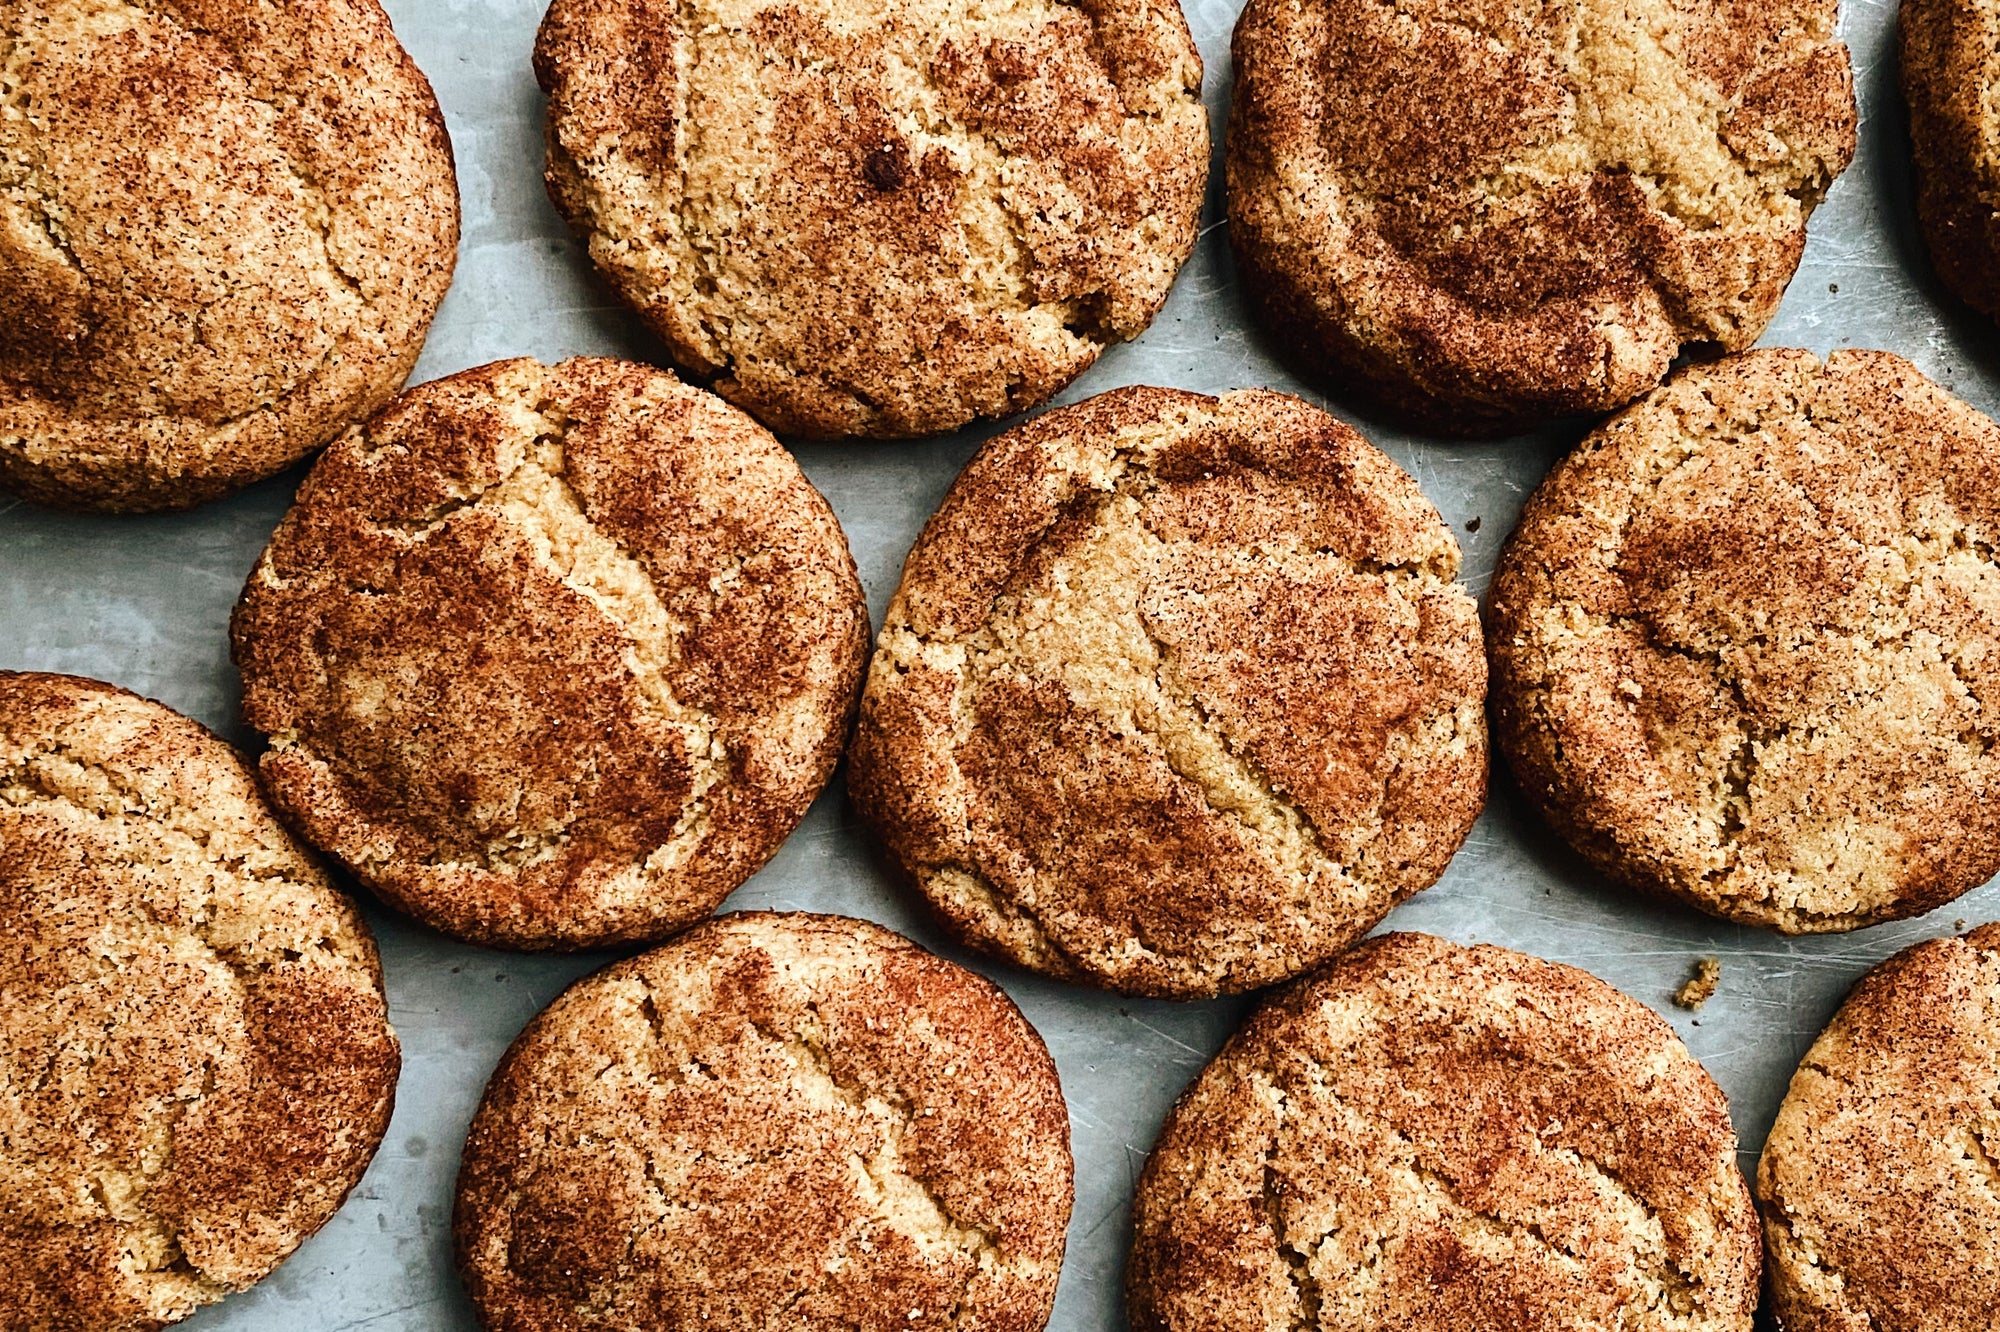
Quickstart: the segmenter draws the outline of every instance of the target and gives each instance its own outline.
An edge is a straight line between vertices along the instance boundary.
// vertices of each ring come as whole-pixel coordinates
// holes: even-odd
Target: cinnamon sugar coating
[[[1854,155],[1857,117],[1847,50],[1835,38],[1836,0],[1598,0],[1554,5],[1511,0],[1249,0],[1234,34],[1236,81],[1228,134],[1229,231],[1252,303],[1282,346],[1334,386],[1400,418],[1452,434],[1505,433],[1560,414],[1610,411],[1655,386],[1684,347],[1748,348],[1770,320],[1802,254],[1807,216]]]
[[[387,402],[411,371],[454,267],[459,215],[450,144],[430,86],[399,45],[377,0],[16,0],[0,8],[0,486],[57,506],[129,512],[187,507],[275,474]]]
[[[1735,1159],[1736,1143],[1723,1094],[1660,1017],[1585,972],[1490,946],[1463,947],[1424,935],[1395,934],[1372,940],[1266,1003],[1208,1066],[1173,1110],[1138,1184],[1127,1298],[1133,1332],[1263,1332],[1271,1327],[1369,1332],[1547,1332],[1585,1327],[1650,1332],[1750,1332],[1760,1263],[1757,1217]]]
[[[800,1332],[1040,1332],[1050,1315],[1073,1197],[1068,1121],[1055,1067],[1040,1039],[1000,989],[875,925],[834,916],[759,913],[728,916],[576,984],[530,1025],[500,1063],[471,1128],[459,1180],[455,1227],[458,1261],[483,1327],[510,1332],[646,1332],[667,1326],[741,1332],[780,1326]]]
[[[536,42],[536,71],[549,96],[547,177],[551,193],[608,281],[666,343],[677,365],[778,431],[818,438],[898,438],[936,433],[1037,406],[1092,363],[1106,345],[1136,337],[1152,320],[1193,246],[1210,156],[1199,57],[1176,0],[895,1],[863,7],[811,0],[554,0]]]
[[[396,906],[464,940],[518,948],[577,948],[661,938],[701,918],[775,852],[825,783],[839,755],[865,655],[868,625],[857,576],[837,519],[788,454],[747,416],[665,372],[625,362],[585,358],[549,368],[528,360],[502,362],[418,387],[327,451],[251,576],[231,624],[247,719],[272,739],[260,768],[275,801],[302,832]]]
[[[1595,867],[1623,884],[1682,900],[1718,916],[1795,933],[1842,930],[1929,911],[2000,872],[2000,722],[2000,427],[1887,353],[1762,350],[1691,368],[1590,436],[1537,490],[1501,559],[1488,608],[1496,737],[1529,800]]]
[[[989,443],[969,464],[913,549],[879,638],[857,729],[849,781],[855,803],[952,932],[970,945],[1056,976],[1141,994],[1190,997],[1256,988],[1295,975],[1354,942],[1400,899],[1435,882],[1481,809],[1485,790],[1484,667],[1474,602],[1456,583],[1458,546],[1410,477],[1335,418],[1286,395],[1256,390],[1216,397],[1131,387],[1050,413]]]
[[[225,743],[167,708],[91,680],[0,671],[0,1196],[0,1242],[15,1286],[0,1305],[4,1332],[152,1332],[261,1279],[331,1217],[361,1177],[388,1122],[400,1063],[373,938],[359,914],[272,816],[246,763]]]
[[[1961,937],[1923,942],[1889,959],[1862,979],[1801,1062],[1759,1161],[1758,1192],[1770,1262],[1771,1304],[1783,1332],[1983,1332],[2000,1306],[2000,1030],[2000,926],[1986,925]]]

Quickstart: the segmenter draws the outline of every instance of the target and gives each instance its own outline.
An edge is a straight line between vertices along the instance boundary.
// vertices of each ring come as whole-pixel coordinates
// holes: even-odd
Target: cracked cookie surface
[[[1897,11],[1901,77],[1918,180],[1918,206],[1932,260],[1944,284],[1963,300],[1989,316],[2000,319],[2000,103],[2000,0],[1906,0]]]
[[[1072,1200],[1068,1119],[1055,1067],[1040,1039],[1000,989],[870,923],[828,916],[758,913],[722,917],[665,946],[578,982],[530,1025],[501,1062],[472,1125],[460,1175],[454,1234],[460,1268],[484,1326],[516,1330],[702,1328],[1038,1332],[1050,1316]]]
[[[1364,935],[1398,900],[1435,882],[1481,809],[1485,790],[1484,667],[1475,603],[1456,583],[1459,548],[1413,480],[1337,419],[1290,396],[1259,390],[1216,397],[1133,387],[1050,413],[989,443],[968,465],[912,551],[877,644],[854,744],[849,786],[858,807],[952,931],[970,945],[1056,976],[1136,993],[1187,998],[1255,988],[1301,973]]]
[[[1193,246],[1210,155],[1198,54],[1176,0],[893,0],[861,7],[808,0],[555,0],[537,38],[536,68],[549,100],[547,177],[552,195],[609,281],[666,342],[677,364],[778,431],[822,438],[924,436],[1037,406],[1091,364],[1107,344],[1133,338],[1149,324]]]
[[[1174,1107],[1138,1185],[1127,1297],[1133,1332],[1260,1332],[1272,1328],[1416,1332],[1532,1332],[1613,1327],[1635,1332],[1748,1332],[1758,1296],[1759,1232],[1722,1093],[1661,1018],[1586,972],[1489,946],[1467,948],[1424,935],[1394,934],[1370,941],[1264,1004]]]
[[[868,626],[857,575],[836,517],[787,452],[743,413],[662,371],[626,362],[584,358],[550,368],[525,359],[499,363],[415,388],[327,451],[253,572],[231,624],[247,719],[273,742],[260,762],[267,788],[296,827],[394,905],[464,940],[526,949],[596,946],[661,938],[705,915],[777,850],[833,771],[865,658]]]
[[[265,806],[249,766],[225,743],[167,708],[97,682],[71,677],[0,672],[0,1243],[19,1285],[0,1304],[0,1329],[11,1332],[150,1332],[258,1281],[330,1218],[362,1175],[386,1128],[399,1067],[374,942],[363,920]]]
[[[1397,417],[1454,433],[1499,433],[1562,414],[1612,410],[1658,384],[1684,345],[1748,348],[1769,321],[1802,254],[1807,216],[1855,152],[1856,112],[1847,50],[1834,39],[1835,0],[1600,0],[1554,5],[1515,0],[1250,0],[1234,33],[1235,84],[1227,154],[1230,237],[1258,314],[1311,368]]]
[[[1923,942],[1891,958],[1862,979],[1804,1058],[1780,1109],[1760,1161],[1757,1187],[1769,1255],[1773,1309],[1785,1332],[1984,1332],[2000,1305],[2000,1020],[2000,926],[1987,925],[1964,936]]]
[[[1843,930],[1931,910],[2000,871],[2000,571],[2000,427],[1885,352],[1837,352],[1823,364],[1805,352],[1769,349],[1689,369],[1588,438],[1538,489],[1500,560],[1488,612],[1497,740],[1532,804],[1599,870],[1626,885],[1677,898],[1722,917],[1793,933]]]
[[[182,508],[279,472],[384,404],[408,376],[454,268],[459,208],[449,142],[430,86],[402,50],[376,0],[23,0],[0,7],[0,485],[46,503],[119,512]]]

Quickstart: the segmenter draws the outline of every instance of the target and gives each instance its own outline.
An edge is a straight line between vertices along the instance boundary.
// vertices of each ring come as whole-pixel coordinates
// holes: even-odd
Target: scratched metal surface
[[[1393,914],[1390,925],[1509,946],[1588,968],[1667,1015],[1730,1095],[1749,1168],[1797,1058],[1860,972],[1907,943],[2000,915],[2000,891],[1991,884],[1928,918],[1845,936],[1792,940],[1630,900],[1596,880],[1502,788],[1441,884]],[[458,946],[373,908],[406,1061],[396,1115],[379,1157],[344,1210],[267,1282],[187,1322],[193,1330],[468,1329],[474,1321],[449,1265],[448,1220],[457,1149],[486,1075],[517,1030],[567,983],[608,958],[532,959]],[[189,515],[111,521],[53,514],[0,499],[0,667],[79,672],[138,689],[245,741],[224,631],[232,599],[299,480],[296,472]],[[456,146],[466,223],[459,272],[415,377],[419,381],[508,355],[653,354],[657,350],[597,283],[539,185],[541,102],[527,63],[540,0],[387,0],[402,37],[438,89]],[[2000,348],[1991,329],[1950,303],[1928,274],[1914,226],[1888,0],[1847,0],[1845,21],[1864,111],[1860,157],[1815,219],[1807,256],[1766,344],[1893,348],[1982,408],[2000,411]],[[1053,1326],[1063,1332],[1117,1328],[1130,1187],[1169,1104],[1246,1010],[1244,1000],[1190,1005],[1138,1002],[1057,985],[973,961],[1010,990],[1053,1049],[1069,1099],[1079,1180],[1069,1251]],[[1220,219],[1219,166],[1200,247],[1159,321],[1136,344],[1114,350],[1064,396],[1067,401],[1135,381],[1212,391],[1267,384],[1327,400],[1289,376],[1251,330],[1235,288]],[[913,536],[983,433],[929,444],[799,449],[802,462],[845,522],[878,621]],[[1442,444],[1362,424],[1373,439],[1412,472],[1462,536],[1470,586],[1483,586],[1524,497],[1577,432],[1478,446]],[[728,905],[843,912],[870,917],[937,947],[937,933],[885,876],[836,785],[773,862]],[[1207,103],[1219,128],[1228,91],[1227,41],[1240,0],[1193,0],[1189,14],[1208,64]],[[1697,1020],[1670,1007],[1668,996],[1702,954],[1723,957],[1722,989]]]

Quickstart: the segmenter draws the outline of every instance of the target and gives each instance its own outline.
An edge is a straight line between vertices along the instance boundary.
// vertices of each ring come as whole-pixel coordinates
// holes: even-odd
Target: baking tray
[[[1729,1095],[1749,1171],[1796,1062],[1852,982],[1873,963],[1914,941],[2000,916],[2000,893],[1991,883],[1926,918],[1838,936],[1791,939],[1636,900],[1593,875],[1527,812],[1499,776],[1490,805],[1441,883],[1394,912],[1388,926],[1504,945],[1586,968],[1666,1015]],[[613,955],[532,958],[460,946],[370,904],[405,1062],[395,1115],[378,1157],[342,1212],[261,1285],[187,1321],[189,1332],[469,1329],[476,1325],[450,1263],[449,1220],[457,1152],[486,1077],[517,1030],[567,984]],[[1020,1003],[1056,1056],[1070,1108],[1077,1175],[1075,1214],[1052,1327],[1073,1332],[1123,1327],[1120,1288],[1132,1185],[1169,1104],[1238,1022],[1250,1000],[1181,1004],[1132,1000],[1043,981],[950,949],[878,860],[836,780],[773,862],[730,899],[729,907],[834,911],[875,919],[992,976]],[[435,85],[454,139],[465,219],[458,273],[413,379],[418,382],[506,356],[618,355],[660,360],[660,349],[606,292],[546,199],[540,182],[543,102],[528,63],[543,0],[386,0],[401,38]],[[303,474],[298,470],[186,515],[119,519],[66,516],[0,498],[0,666],[93,675],[160,699],[247,745],[225,633],[231,603]],[[1894,349],[1983,410],[2000,411],[2000,337],[1936,286],[1916,229],[1889,0],[1848,0],[1842,16],[1863,112],[1859,157],[1814,218],[1804,261],[1764,344]],[[1219,133],[1229,94],[1228,43],[1240,0],[1191,0],[1187,12],[1207,65],[1205,95],[1219,142],[1200,244],[1160,318],[1138,342],[1113,349],[1061,397],[1066,402],[1132,382],[1214,392],[1255,385],[1281,388],[1350,415],[1289,375],[1250,323],[1234,278],[1222,217]],[[988,428],[929,443],[797,447],[802,464],[842,518],[878,623],[912,539]],[[1468,586],[1480,593],[1525,497],[1581,428],[1495,443],[1446,444],[1357,420],[1364,432],[1415,476],[1463,542]],[[1699,956],[1722,959],[1721,989],[1697,1016],[1669,1002]]]

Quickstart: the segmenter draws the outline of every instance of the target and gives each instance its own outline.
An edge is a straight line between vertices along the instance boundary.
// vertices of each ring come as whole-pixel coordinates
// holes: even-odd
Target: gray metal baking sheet
[[[1729,1094],[1750,1169],[1795,1063],[1851,983],[1870,965],[1913,941],[2000,916],[2000,893],[1991,883],[1926,918],[1846,935],[1793,940],[1634,900],[1600,882],[1528,815],[1500,780],[1488,809],[1441,883],[1391,915],[1389,926],[1505,945],[1587,968],[1666,1015]],[[529,958],[463,947],[371,906],[405,1061],[395,1118],[373,1166],[340,1215],[263,1284],[189,1320],[191,1332],[471,1329],[475,1322],[450,1264],[449,1217],[458,1147],[487,1074],[518,1029],[565,985],[611,957]],[[414,378],[418,382],[509,355],[614,354],[657,360],[658,350],[597,282],[540,185],[542,102],[528,60],[543,0],[386,0],[400,35],[438,90],[456,149],[465,225],[458,273]],[[224,632],[232,600],[301,477],[297,470],[231,499],[181,516],[105,519],[55,514],[0,497],[0,666],[93,675],[156,697],[247,744]],[[1893,0],[1845,0],[1842,29],[1854,56],[1863,120],[1859,158],[1814,218],[1804,263],[1764,344],[1894,349],[1986,412],[2000,411],[2000,337],[1937,288],[1916,233],[1895,63]],[[1064,1332],[1119,1328],[1130,1190],[1167,1107],[1247,1010],[1246,1000],[1188,1004],[1135,1001],[1042,981],[945,950],[1004,984],[1054,1050],[1069,1103],[1077,1168],[1077,1200],[1053,1327]],[[1065,402],[1139,381],[1209,392],[1270,385],[1343,409],[1287,374],[1251,326],[1233,279],[1222,218],[1219,146],[1201,242],[1161,317],[1137,343],[1113,349],[1062,397]],[[912,538],[986,430],[928,443],[796,449],[845,525],[878,623]],[[1365,433],[1411,472],[1461,535],[1470,587],[1479,592],[1527,494],[1580,430],[1472,446],[1431,441],[1360,422]],[[776,859],[728,902],[732,908],[814,909],[870,917],[936,948],[940,937],[879,865],[836,780]],[[1229,90],[1228,41],[1240,0],[1189,0],[1188,15],[1207,63],[1206,97],[1218,138]],[[1721,989],[1698,1017],[1672,1008],[1668,997],[1703,954],[1722,958]]]

